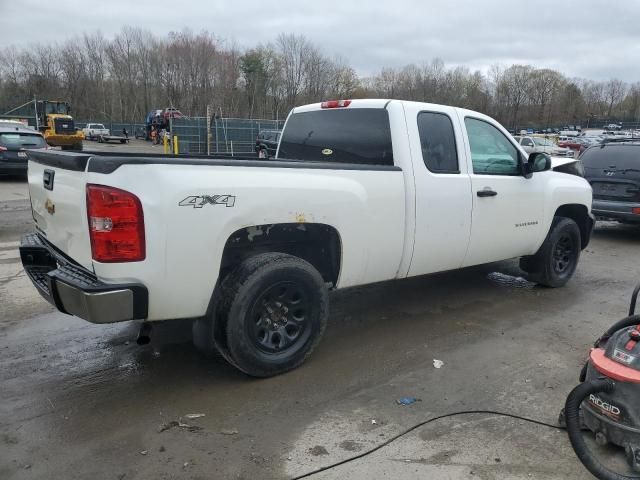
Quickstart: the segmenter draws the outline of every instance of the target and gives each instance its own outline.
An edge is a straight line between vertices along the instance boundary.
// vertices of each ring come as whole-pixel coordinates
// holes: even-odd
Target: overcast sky
[[[111,37],[126,25],[143,27],[161,36],[187,28],[196,31],[207,30],[244,48],[271,41],[281,32],[304,34],[329,56],[341,55],[362,75],[374,73],[384,66],[401,66],[411,63],[420,64],[439,56],[449,65],[465,65],[473,69],[485,70],[492,64],[524,63],[557,69],[568,75],[603,80],[616,77],[629,82],[640,81],[640,0],[605,1],[599,0],[532,0],[519,2],[498,0],[379,0],[359,1],[337,0],[308,1],[204,0],[83,0],[0,0],[0,45],[62,41],[88,31],[100,30],[106,37]]]

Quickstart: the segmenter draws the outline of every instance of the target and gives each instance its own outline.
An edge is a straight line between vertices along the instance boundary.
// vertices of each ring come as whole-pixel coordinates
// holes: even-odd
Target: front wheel
[[[529,279],[541,285],[554,288],[564,286],[572,277],[577,267],[581,250],[581,236],[579,227],[573,219],[561,217],[554,217],[550,230],[543,244],[535,255],[522,258],[520,262],[521,268],[529,273]]]
[[[243,372],[256,377],[268,377],[280,374],[298,367],[309,356],[320,340],[326,325],[328,314],[328,292],[322,276],[313,266],[301,258],[281,253],[265,253],[247,259],[223,280],[221,287],[221,304],[218,310],[221,320],[225,321],[226,347],[233,364]]]

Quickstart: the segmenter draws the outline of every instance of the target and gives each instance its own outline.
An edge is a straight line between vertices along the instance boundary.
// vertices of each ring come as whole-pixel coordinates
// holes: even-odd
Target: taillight
[[[3,146],[0,146],[0,153],[2,152],[6,152],[7,150],[7,148]]]
[[[321,103],[321,108],[325,109],[330,108],[338,108],[347,107],[351,104],[351,100],[328,100],[330,101],[325,101]]]
[[[635,207],[633,208],[632,209],[632,213],[635,214],[640,215],[640,209],[639,207]]]
[[[89,230],[93,259],[104,263],[140,261],[145,259],[146,254],[143,211],[140,201],[137,196],[129,192],[111,187],[100,185],[88,184],[86,190]]]

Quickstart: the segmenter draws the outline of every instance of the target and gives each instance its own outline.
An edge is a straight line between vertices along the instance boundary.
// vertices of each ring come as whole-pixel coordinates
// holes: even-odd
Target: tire
[[[301,365],[318,344],[325,329],[329,310],[328,291],[321,274],[310,264],[301,258],[281,253],[265,253],[247,259],[225,278],[220,285],[220,302],[217,309],[218,321],[224,322],[225,341],[223,356],[230,359],[232,364],[248,375],[256,377],[270,377],[284,373]]]
[[[575,272],[579,260],[581,249],[581,236],[579,227],[574,220],[563,217],[554,217],[550,230],[543,244],[535,255],[528,257],[523,257],[520,262],[521,268],[529,273],[529,279],[541,285],[552,288],[562,287],[570,280]]]

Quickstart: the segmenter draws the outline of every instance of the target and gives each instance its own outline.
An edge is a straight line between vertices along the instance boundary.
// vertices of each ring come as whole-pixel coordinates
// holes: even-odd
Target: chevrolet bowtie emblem
[[[45,207],[47,211],[50,215],[53,215],[55,212],[55,206],[53,202],[49,199],[47,199],[45,203]]]

